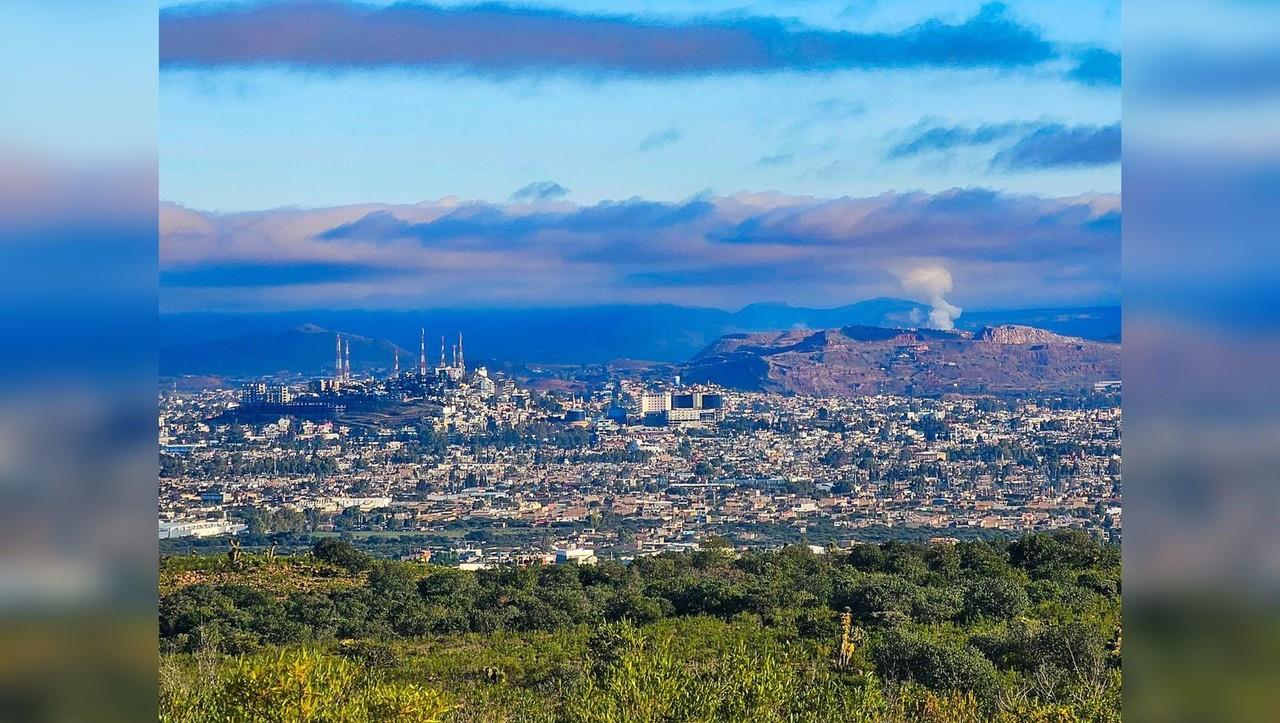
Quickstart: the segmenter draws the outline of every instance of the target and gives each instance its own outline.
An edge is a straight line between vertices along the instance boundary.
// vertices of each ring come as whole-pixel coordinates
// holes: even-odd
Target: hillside
[[[1120,550],[1072,529],[1008,540],[867,544],[827,549],[798,545],[775,551],[736,551],[714,538],[698,551],[584,565],[537,565],[470,571],[438,565],[372,559],[345,541],[324,537],[307,556],[170,556],[160,560],[161,722],[280,719],[255,712],[311,707],[332,714],[304,719],[358,723],[520,721],[543,723],[618,723],[622,721],[702,721],[710,723],[962,722],[1119,722],[1121,689]]]
[[[682,374],[688,382],[710,382],[736,389],[822,396],[856,396],[881,393],[918,394],[1001,391],[1079,389],[1105,379],[1120,378],[1120,345],[1063,336],[1031,327],[1008,325],[984,328],[976,333],[852,326],[818,331],[792,331],[726,335],[684,364]]]

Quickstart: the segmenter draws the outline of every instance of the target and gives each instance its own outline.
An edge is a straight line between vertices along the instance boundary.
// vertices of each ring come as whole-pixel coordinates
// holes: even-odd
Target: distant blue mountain
[[[302,373],[315,376],[330,376],[335,372],[336,332],[313,324],[302,324],[289,329],[254,331],[211,342],[191,342],[162,347],[160,351],[160,374],[166,376],[195,375],[235,376],[239,377]],[[384,340],[343,332],[343,337],[349,350],[352,370],[362,372],[391,369],[398,350],[402,367],[409,370],[416,362],[417,348],[411,352]]]
[[[685,361],[725,334],[801,328],[820,329],[854,326],[912,327],[927,315],[927,306],[901,299],[879,298],[830,309],[802,308],[780,303],[753,304],[734,312],[709,308],[668,305],[608,305],[573,308],[478,309],[436,309],[420,311],[310,311],[267,313],[189,313],[160,316],[160,374],[167,376],[194,374],[249,375],[273,373],[282,370],[317,374],[332,366],[332,345],[317,330],[362,336],[360,355],[353,346],[353,368],[389,368],[393,346],[417,354],[419,327],[426,327],[428,356],[433,364],[438,357],[442,334],[450,347],[462,331],[467,359],[523,363],[588,364],[623,359],[671,362]],[[1090,309],[1044,309],[964,314],[958,326],[967,329],[1006,323],[1035,326],[1063,334],[1101,340],[1119,340],[1119,307],[1101,307]],[[415,363],[402,355],[401,365]]]

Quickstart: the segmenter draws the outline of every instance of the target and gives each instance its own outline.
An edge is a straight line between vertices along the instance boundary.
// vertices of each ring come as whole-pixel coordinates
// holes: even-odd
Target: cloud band
[[[307,0],[303,2],[266,2],[248,5],[202,5],[166,9],[160,18],[160,57],[163,68],[280,65],[323,70],[393,68],[452,69],[481,73],[562,72],[658,76],[862,69],[943,68],[1013,69],[1035,66],[1058,57],[1058,50],[1038,29],[1018,22],[997,2],[985,6],[973,17],[955,25],[932,19],[896,32],[853,32],[816,28],[766,17],[712,18],[661,22],[624,15],[593,15],[492,4],[448,8],[420,3],[398,3],[384,8],[341,0]],[[1085,56],[1091,63],[1074,79],[1095,85],[1099,75],[1098,56]]]

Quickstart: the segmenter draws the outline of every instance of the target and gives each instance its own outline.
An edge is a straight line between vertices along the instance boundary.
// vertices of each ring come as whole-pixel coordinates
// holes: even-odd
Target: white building
[[[173,539],[187,537],[211,537],[226,534],[235,535],[246,529],[246,525],[225,520],[189,520],[185,521],[159,521],[159,539]]]
[[[598,560],[594,553],[594,550],[587,548],[561,548],[556,550],[555,556],[556,564],[567,564],[590,565],[596,564]]]

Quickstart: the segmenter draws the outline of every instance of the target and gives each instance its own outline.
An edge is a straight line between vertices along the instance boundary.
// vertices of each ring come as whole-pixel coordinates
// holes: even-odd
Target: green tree
[[[973,621],[985,618],[989,619],[1006,620],[1020,615],[1029,606],[1029,598],[1023,586],[1007,578],[980,578],[965,585],[963,613],[966,620]]]
[[[330,537],[325,537],[313,544],[312,553],[316,559],[331,563],[352,572],[359,572],[368,568],[371,562],[371,558],[359,550],[348,541]]]

